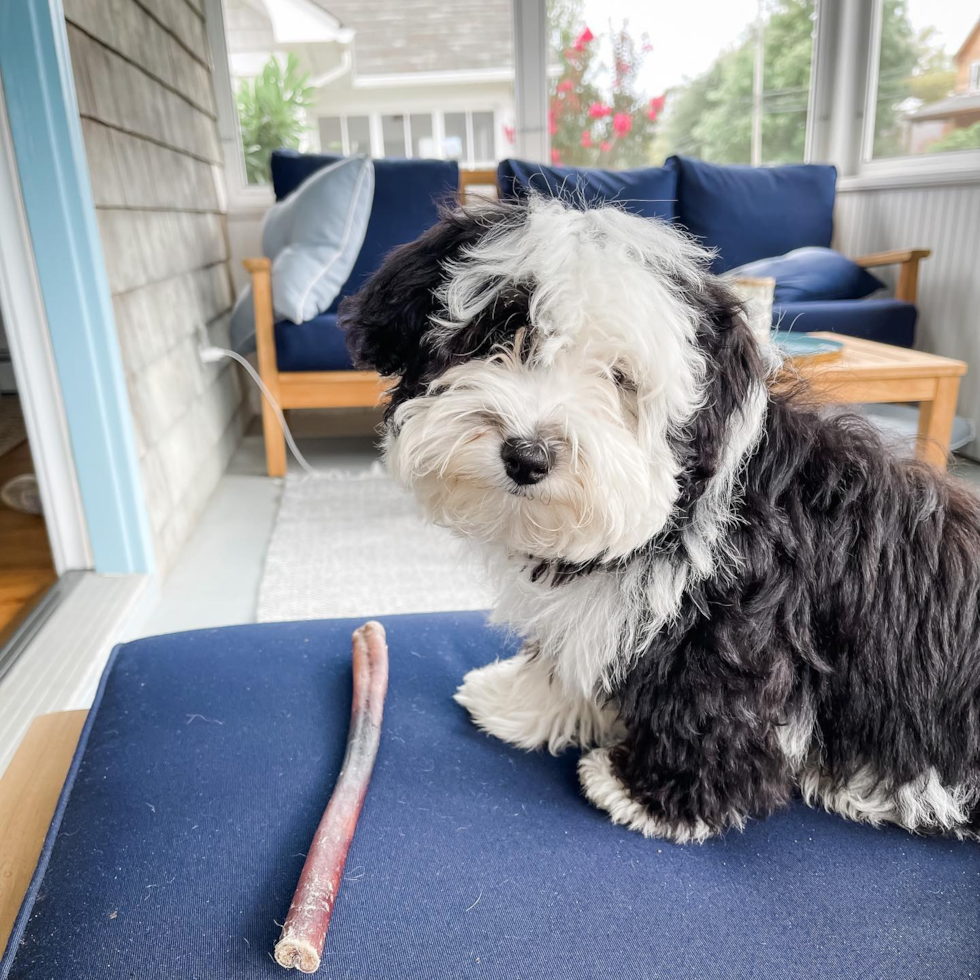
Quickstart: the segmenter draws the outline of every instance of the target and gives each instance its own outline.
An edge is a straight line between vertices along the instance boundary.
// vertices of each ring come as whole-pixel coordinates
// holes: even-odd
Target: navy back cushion
[[[885,286],[882,282],[846,256],[827,248],[804,247],[777,257],[763,259],[729,270],[730,276],[744,278],[773,278],[775,282],[774,300],[777,304],[807,301],[827,301],[860,299]]]
[[[622,204],[627,211],[646,217],[674,220],[675,215],[675,201],[677,194],[677,170],[672,167],[654,167],[620,171],[583,168],[548,166],[509,158],[498,165],[498,183],[501,197],[505,199],[525,198],[531,190],[581,206],[612,203]]]
[[[717,165],[686,157],[670,157],[666,164],[678,169],[677,216],[680,223],[707,246],[718,250],[711,270],[720,273],[756,260],[782,255],[794,249],[809,246],[829,247],[832,239],[836,167],[823,165],[790,165],[771,167]]]
[[[439,220],[439,206],[452,200],[459,189],[459,165],[453,161],[390,159],[374,160],[375,178],[374,202],[363,245],[349,277],[327,312],[335,313],[342,298],[357,292],[371,274],[376,271],[386,254],[397,246],[414,240]],[[291,150],[277,150],[272,153],[271,166],[273,186],[277,200],[283,199],[312,174],[341,158],[330,154],[304,154]]]

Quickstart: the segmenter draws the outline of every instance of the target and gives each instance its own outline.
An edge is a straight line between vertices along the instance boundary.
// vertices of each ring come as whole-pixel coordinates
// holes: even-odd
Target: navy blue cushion
[[[338,326],[336,313],[324,313],[302,324],[295,324],[289,321],[281,321],[275,325],[275,339],[278,370],[285,372],[351,370],[353,366],[346,344],[345,336]]]
[[[598,203],[620,203],[628,211],[647,217],[673,220],[675,216],[675,201],[677,194],[677,170],[673,167],[655,167],[627,170],[611,170],[550,166],[508,158],[500,163],[497,171],[500,194],[505,199],[523,198],[533,191],[568,201],[579,206],[586,206]]]
[[[391,249],[415,239],[438,220],[440,205],[452,199],[458,193],[459,169],[456,161],[388,159],[374,160],[375,185],[373,208],[361,250],[349,277],[327,312],[335,313],[342,298],[357,292]],[[341,158],[335,154],[303,154],[289,150],[277,150],[272,153],[271,167],[274,190],[279,200],[313,173]]]
[[[899,300],[887,298],[874,299],[773,304],[773,323],[782,329],[800,333],[822,331],[832,331],[865,339],[911,348],[914,341],[917,312],[915,305]]]
[[[791,165],[772,167],[722,166],[676,155],[666,162],[678,169],[677,214],[679,222],[708,246],[719,251],[711,267],[717,274],[760,259],[779,255],[804,246],[831,246],[836,178],[836,167],[819,165]]]
[[[759,260],[729,271],[729,275],[748,278],[773,278],[776,282],[774,299],[777,304],[805,301],[860,299],[883,287],[883,283],[856,263],[832,249],[819,247],[803,247],[781,256]]]
[[[968,976],[977,966],[976,924],[980,915],[980,846],[868,827],[798,805],[702,846],[672,846],[613,826],[578,793],[575,751],[558,758],[518,751],[478,732],[450,696],[466,669],[515,652],[516,642],[484,627],[479,613],[388,617],[392,674],[380,751],[328,937],[322,976],[438,980],[472,977],[560,980],[718,977],[923,980]],[[145,639],[117,649],[93,707],[36,874],[0,969],[2,980],[206,977],[210,980],[280,980],[285,975],[269,958],[308,846],[342,760],[349,717],[351,620],[251,626]]]

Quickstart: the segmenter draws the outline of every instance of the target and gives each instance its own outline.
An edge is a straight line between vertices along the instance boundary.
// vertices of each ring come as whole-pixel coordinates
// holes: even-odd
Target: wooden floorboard
[[[54,567],[43,517],[20,513],[0,503],[0,646],[13,631],[21,620],[57,578]],[[0,486],[17,475],[34,472],[28,445],[26,441],[0,457]]]

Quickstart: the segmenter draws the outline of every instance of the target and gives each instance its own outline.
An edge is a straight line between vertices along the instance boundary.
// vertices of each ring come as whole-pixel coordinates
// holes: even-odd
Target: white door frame
[[[0,300],[19,393],[43,506],[55,568],[59,575],[70,569],[89,569],[94,565],[70,441],[66,416],[24,209],[2,85],[0,78]]]

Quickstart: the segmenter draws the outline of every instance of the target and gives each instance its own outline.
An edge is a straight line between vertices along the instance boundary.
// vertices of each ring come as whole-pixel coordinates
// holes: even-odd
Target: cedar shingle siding
[[[199,0],[64,0],[72,65],[96,209],[135,425],[143,479],[159,563],[164,570],[170,565],[206,503],[241,436],[244,415],[238,374],[228,364],[202,365],[196,352],[204,342],[226,346],[232,296],[220,181],[223,177],[203,11]]]

